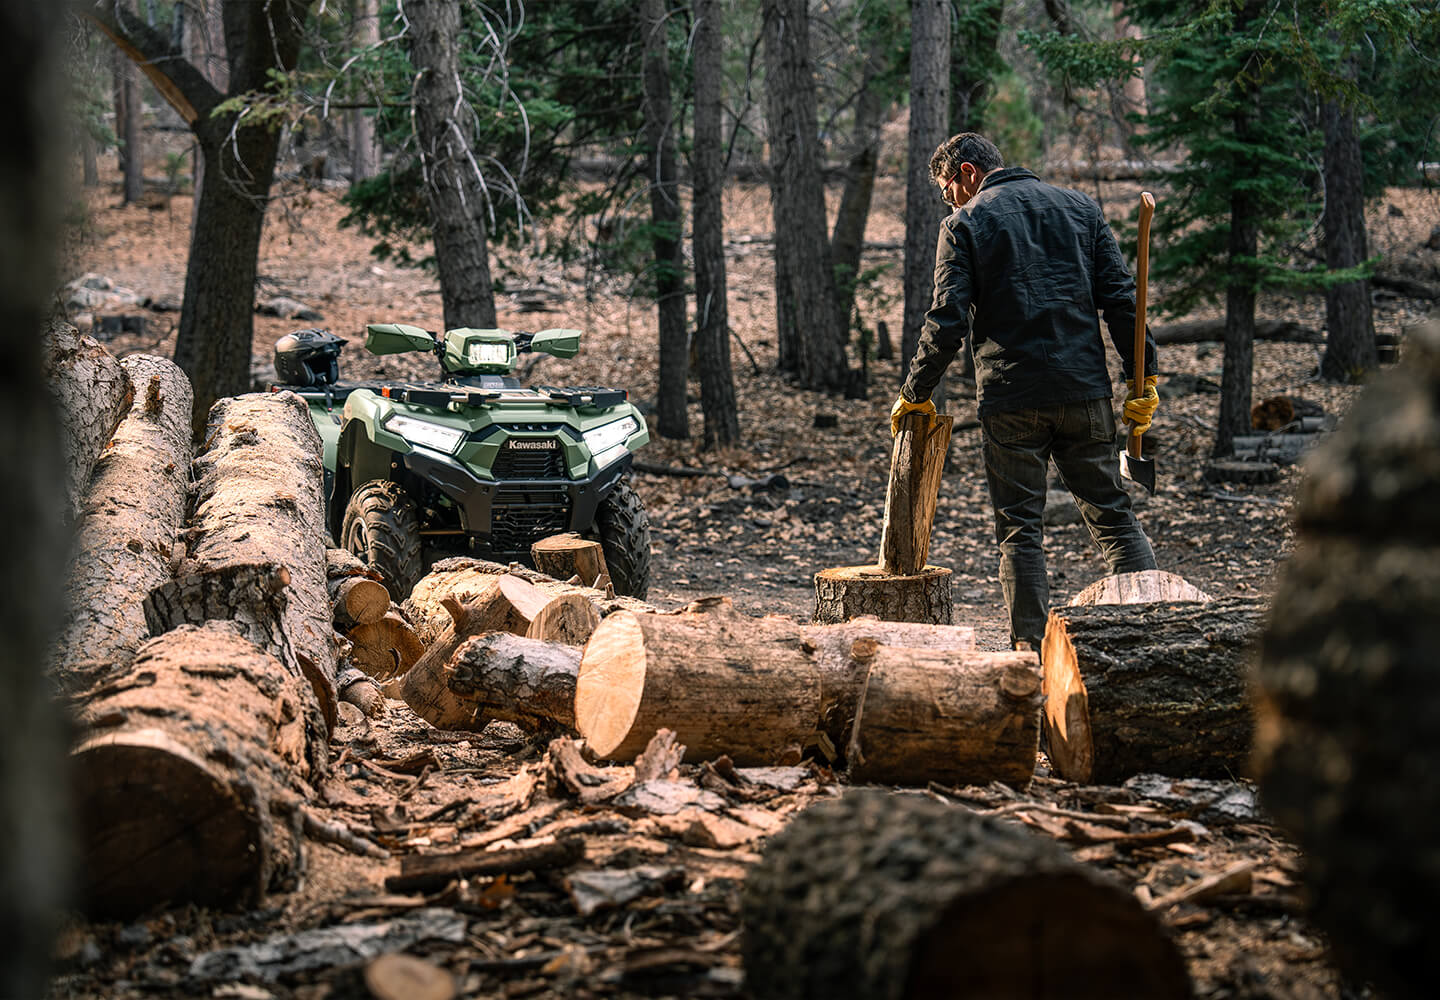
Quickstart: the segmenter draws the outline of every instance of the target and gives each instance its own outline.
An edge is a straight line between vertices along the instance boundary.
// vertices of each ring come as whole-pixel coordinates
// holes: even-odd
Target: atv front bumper
[[[582,532],[592,529],[599,505],[631,467],[633,455],[627,454],[588,479],[481,480],[454,459],[428,449],[416,448],[402,457],[407,469],[420,479],[434,484],[457,505],[463,531],[483,540],[495,553],[528,553],[532,543],[540,538],[569,531]]]

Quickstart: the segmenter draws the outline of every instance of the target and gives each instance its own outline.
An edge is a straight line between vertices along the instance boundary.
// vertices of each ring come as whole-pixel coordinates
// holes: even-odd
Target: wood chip
[[[457,995],[455,982],[450,973],[429,962],[408,955],[395,953],[380,956],[366,966],[363,975],[366,986],[377,1000],[452,1000]]]
[[[1202,903],[1221,895],[1249,894],[1252,888],[1252,878],[1255,862],[1247,860],[1231,866],[1223,871],[1203,878],[1193,884],[1176,889],[1154,901],[1151,908],[1157,910],[1163,910],[1182,903]]]

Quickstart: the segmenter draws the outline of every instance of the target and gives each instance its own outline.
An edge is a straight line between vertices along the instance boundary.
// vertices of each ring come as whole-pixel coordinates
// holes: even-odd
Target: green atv
[[[324,330],[300,330],[281,338],[274,349],[279,388],[291,389],[306,399],[323,442],[328,528],[339,544],[375,569],[398,600],[408,594],[435,555],[468,553],[529,561],[532,542],[557,533],[576,532],[600,542],[615,591],[643,599],[651,575],[649,518],[628,477],[633,451],[650,441],[645,421],[623,390],[597,387],[523,387],[514,375],[519,354],[533,351],[567,359],[579,352],[579,331],[558,329],[529,333],[492,329],[454,329],[440,336],[407,324],[368,325],[365,348],[377,355],[424,351],[437,355],[444,378],[435,382],[376,381],[340,382],[337,361],[343,341]]]

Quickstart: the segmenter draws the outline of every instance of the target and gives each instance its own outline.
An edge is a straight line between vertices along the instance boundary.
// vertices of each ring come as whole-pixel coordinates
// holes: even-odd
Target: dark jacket
[[[914,402],[928,398],[970,332],[975,363],[980,414],[1110,397],[1111,381],[1097,313],[1102,314],[1128,377],[1134,370],[1135,283],[1098,204],[1084,194],[1044,183],[1028,170],[1011,166],[986,175],[977,194],[943,222],[937,249],[933,299],[902,394]],[[1146,374],[1156,373],[1155,344],[1147,334]]]

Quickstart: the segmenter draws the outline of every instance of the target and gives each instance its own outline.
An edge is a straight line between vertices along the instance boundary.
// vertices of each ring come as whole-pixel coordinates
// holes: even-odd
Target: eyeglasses
[[[959,174],[953,174],[941,182],[940,189],[943,202],[952,207],[959,207],[958,203],[952,199],[949,190],[950,186],[957,178]]]

